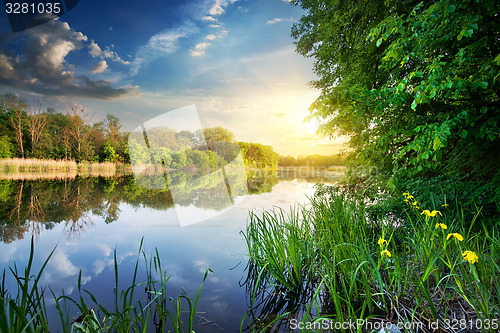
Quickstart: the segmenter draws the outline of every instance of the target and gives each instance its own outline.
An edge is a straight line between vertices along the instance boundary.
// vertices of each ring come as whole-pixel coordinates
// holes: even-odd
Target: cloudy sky
[[[304,58],[295,53],[290,31],[292,24],[304,14],[301,9],[284,0],[162,0],[139,1],[135,0],[81,0],[76,7],[56,20],[18,33],[12,33],[6,13],[0,16],[0,93],[15,92],[32,102],[41,101],[44,107],[52,107],[61,112],[74,103],[82,104],[92,112],[94,121],[100,121],[109,113],[119,117],[125,130],[130,130],[152,118],[174,109],[195,104],[204,127],[222,126],[234,132],[238,140],[272,145],[281,155],[336,154],[342,146],[342,141],[330,141],[315,134],[315,124],[302,122],[308,114],[308,107],[319,93],[306,85],[315,78],[312,72],[312,60]]]

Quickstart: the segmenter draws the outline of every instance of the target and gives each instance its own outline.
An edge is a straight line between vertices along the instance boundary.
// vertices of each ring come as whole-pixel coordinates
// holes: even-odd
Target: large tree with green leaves
[[[314,69],[319,78],[312,85],[321,89],[321,94],[311,107],[311,115],[322,120],[321,130],[331,135],[344,134],[351,136],[350,144],[354,148],[346,185],[369,194],[398,193],[408,190],[425,195],[443,193],[450,197],[456,196],[462,201],[486,206],[500,199],[500,111],[500,35],[499,2],[494,0],[438,0],[424,2],[406,1],[350,1],[334,0],[326,1],[291,1],[308,11],[293,28],[292,35],[296,40],[297,50],[302,55],[315,57]]]

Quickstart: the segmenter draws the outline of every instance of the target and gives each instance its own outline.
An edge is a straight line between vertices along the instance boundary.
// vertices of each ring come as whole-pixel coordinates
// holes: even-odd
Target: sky
[[[288,0],[154,0],[147,1],[113,0],[81,0],[72,10],[55,20],[21,32],[12,33],[4,7],[0,16],[0,93],[13,92],[25,97],[29,103],[41,103],[43,107],[52,107],[61,113],[75,103],[85,106],[93,116],[93,121],[102,121],[108,112],[118,117],[123,125],[123,130],[129,131],[149,120],[166,112],[194,104],[204,127],[221,126],[233,132],[237,140],[271,145],[280,155],[334,154],[345,148],[345,139],[330,140],[315,133],[315,122],[303,122],[309,113],[308,108],[320,93],[306,84],[316,78],[313,73],[313,59],[303,57],[297,54],[290,35],[292,26],[304,13],[301,8],[290,4]]]

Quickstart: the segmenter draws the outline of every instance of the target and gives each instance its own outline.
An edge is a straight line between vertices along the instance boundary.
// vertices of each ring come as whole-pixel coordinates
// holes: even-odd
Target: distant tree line
[[[10,158],[14,157],[27,158],[35,158],[61,160],[68,160],[96,162],[129,162],[127,144],[128,134],[121,131],[122,126],[118,118],[110,114],[106,116],[105,120],[91,124],[92,115],[85,107],[76,104],[66,110],[66,113],[55,112],[53,108],[42,109],[40,104],[30,105],[21,97],[10,92],[0,97],[0,158]]]
[[[131,163],[130,155],[132,151],[135,163],[163,163],[167,167],[180,169],[191,166],[219,166],[232,160],[241,149],[246,168],[276,168],[280,166],[323,166],[342,165],[344,161],[340,155],[325,156],[315,155],[304,157],[280,156],[271,146],[258,143],[236,142],[233,133],[221,127],[209,128],[196,132],[160,129],[154,134],[156,142],[149,142],[150,148],[140,144],[133,136],[129,142],[129,133],[121,130],[122,124],[116,116],[109,114],[101,122],[92,122],[92,114],[83,106],[76,104],[68,108],[65,113],[56,112],[53,108],[43,109],[41,103],[29,105],[23,97],[8,92],[0,97],[0,158],[32,158],[97,162]],[[193,149],[188,149],[194,145],[200,147]]]
[[[280,156],[279,161],[279,165],[284,167],[293,166],[309,166],[311,167],[324,166],[328,167],[333,166],[338,166],[345,165],[345,155],[338,153],[340,154],[334,154],[329,156],[325,156],[317,154],[313,155],[305,156],[300,155],[296,158],[292,156]]]

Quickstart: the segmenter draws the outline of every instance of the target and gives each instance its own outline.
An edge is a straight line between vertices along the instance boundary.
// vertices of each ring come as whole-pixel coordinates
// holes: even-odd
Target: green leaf
[[[441,141],[439,137],[436,137],[433,142],[433,150],[436,150],[441,147]]]
[[[417,106],[416,100],[413,100],[413,101],[411,105],[411,109],[414,110],[415,110],[415,109]]]
[[[463,34],[464,37],[468,37],[472,36],[473,32],[473,29],[467,29]]]
[[[379,38],[376,43],[376,46],[379,47],[383,41],[383,38]]]
[[[463,129],[461,132],[460,136],[463,138],[465,138],[466,137],[468,133],[467,130]]]

